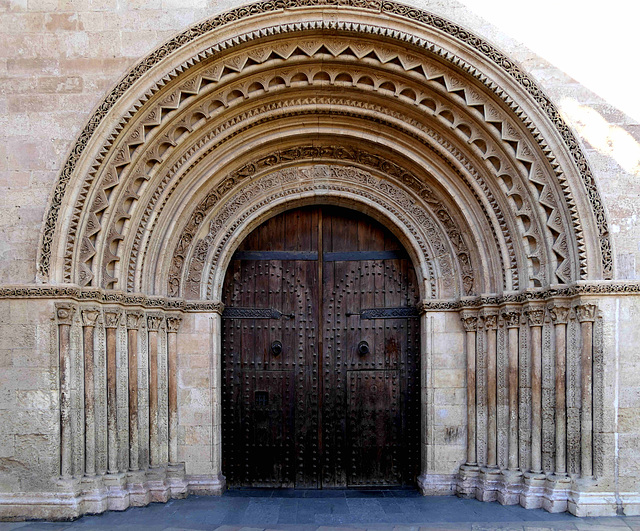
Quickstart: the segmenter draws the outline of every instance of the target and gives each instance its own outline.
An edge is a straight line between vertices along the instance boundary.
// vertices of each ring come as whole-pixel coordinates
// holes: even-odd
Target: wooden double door
[[[420,412],[418,288],[412,264],[398,240],[380,224],[356,211],[320,206],[291,210],[271,218],[249,235],[234,256],[225,277],[223,325],[223,471],[230,486],[321,488],[357,486],[414,485],[419,466]]]

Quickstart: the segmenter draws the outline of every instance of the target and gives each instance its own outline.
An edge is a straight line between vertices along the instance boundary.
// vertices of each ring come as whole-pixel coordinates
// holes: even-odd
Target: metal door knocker
[[[281,342],[277,340],[272,342],[271,347],[271,351],[274,356],[279,356],[282,352],[283,346]]]
[[[358,345],[358,354],[361,356],[365,356],[369,354],[370,350],[369,345],[367,341],[361,341]]]

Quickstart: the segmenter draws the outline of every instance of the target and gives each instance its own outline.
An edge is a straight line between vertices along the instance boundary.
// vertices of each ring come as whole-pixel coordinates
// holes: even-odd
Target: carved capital
[[[82,318],[83,327],[95,327],[99,316],[100,312],[98,308],[83,308],[81,312]]]
[[[557,304],[553,304],[548,307],[548,310],[552,320],[556,325],[567,324],[569,317],[571,307]]]
[[[164,318],[163,314],[157,313],[147,314],[147,326],[149,331],[158,331],[161,325]]]
[[[518,309],[512,308],[508,308],[502,311],[502,317],[505,322],[505,326],[508,328],[516,328],[520,326],[520,321],[522,312]]]
[[[178,315],[168,315],[166,320],[167,326],[167,333],[177,333],[182,321],[182,316]]]
[[[422,315],[428,311],[429,307],[429,301],[424,300],[426,301],[421,301],[417,304],[416,308],[420,315]]]
[[[538,305],[528,305],[524,310],[524,314],[527,316],[529,325],[532,327],[538,327],[544,325],[545,308]]]
[[[133,311],[126,313],[126,325],[127,329],[138,329],[140,325],[142,313]]]
[[[104,310],[105,328],[112,329],[117,327],[119,323],[122,314],[120,309],[114,308],[108,308]]]
[[[576,316],[579,322],[591,322],[595,321],[596,313],[596,308],[597,308],[595,304],[580,304],[575,307]]]
[[[495,330],[497,327],[498,313],[494,311],[488,311],[483,314],[484,321],[484,325],[485,329],[490,330]]]
[[[478,326],[478,318],[476,312],[463,311],[461,314],[461,318],[464,328],[466,332],[473,332],[477,330]]]
[[[76,307],[69,303],[55,303],[56,311],[56,315],[59,325],[71,325],[72,323],[74,314],[76,310]]]

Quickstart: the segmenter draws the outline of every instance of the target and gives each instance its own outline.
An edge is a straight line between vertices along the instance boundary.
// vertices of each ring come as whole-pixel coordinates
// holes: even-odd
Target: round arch
[[[471,257],[486,275],[479,291],[496,294],[611,276],[611,261],[606,220],[589,169],[573,137],[544,95],[522,71],[495,49],[446,20],[396,4],[384,3],[382,16],[367,7],[341,6],[341,22],[326,21],[318,7],[296,8],[296,23],[288,23],[287,12],[273,11],[275,4],[259,3],[204,22],[171,40],[139,64],[110,94],[87,125],[60,175],[45,221],[39,260],[40,279],[129,291],[143,290],[150,295],[170,294],[159,280],[152,285],[134,277],[146,267],[137,260],[158,260],[143,249],[157,233],[170,240],[185,226],[178,221],[181,211],[196,202],[197,169],[208,156],[208,183],[213,184],[241,165],[250,165],[250,149],[258,149],[261,142],[276,146],[293,140],[302,142],[323,134],[363,140],[419,167],[429,164],[459,213],[481,212],[485,230],[460,232],[478,239],[474,247],[494,253],[490,269],[480,255]],[[496,280],[494,270],[502,270],[504,279]],[[460,289],[458,296],[478,293]]]

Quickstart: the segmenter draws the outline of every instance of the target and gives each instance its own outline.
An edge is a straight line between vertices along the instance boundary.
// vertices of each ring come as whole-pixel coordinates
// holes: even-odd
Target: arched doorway
[[[419,290],[412,263],[399,241],[384,226],[358,212],[337,207],[313,206],[286,211],[265,221],[245,239],[233,256],[225,278],[222,348],[223,378],[223,470],[229,485],[315,488],[414,484],[419,470],[420,382],[420,326],[418,315]]]

